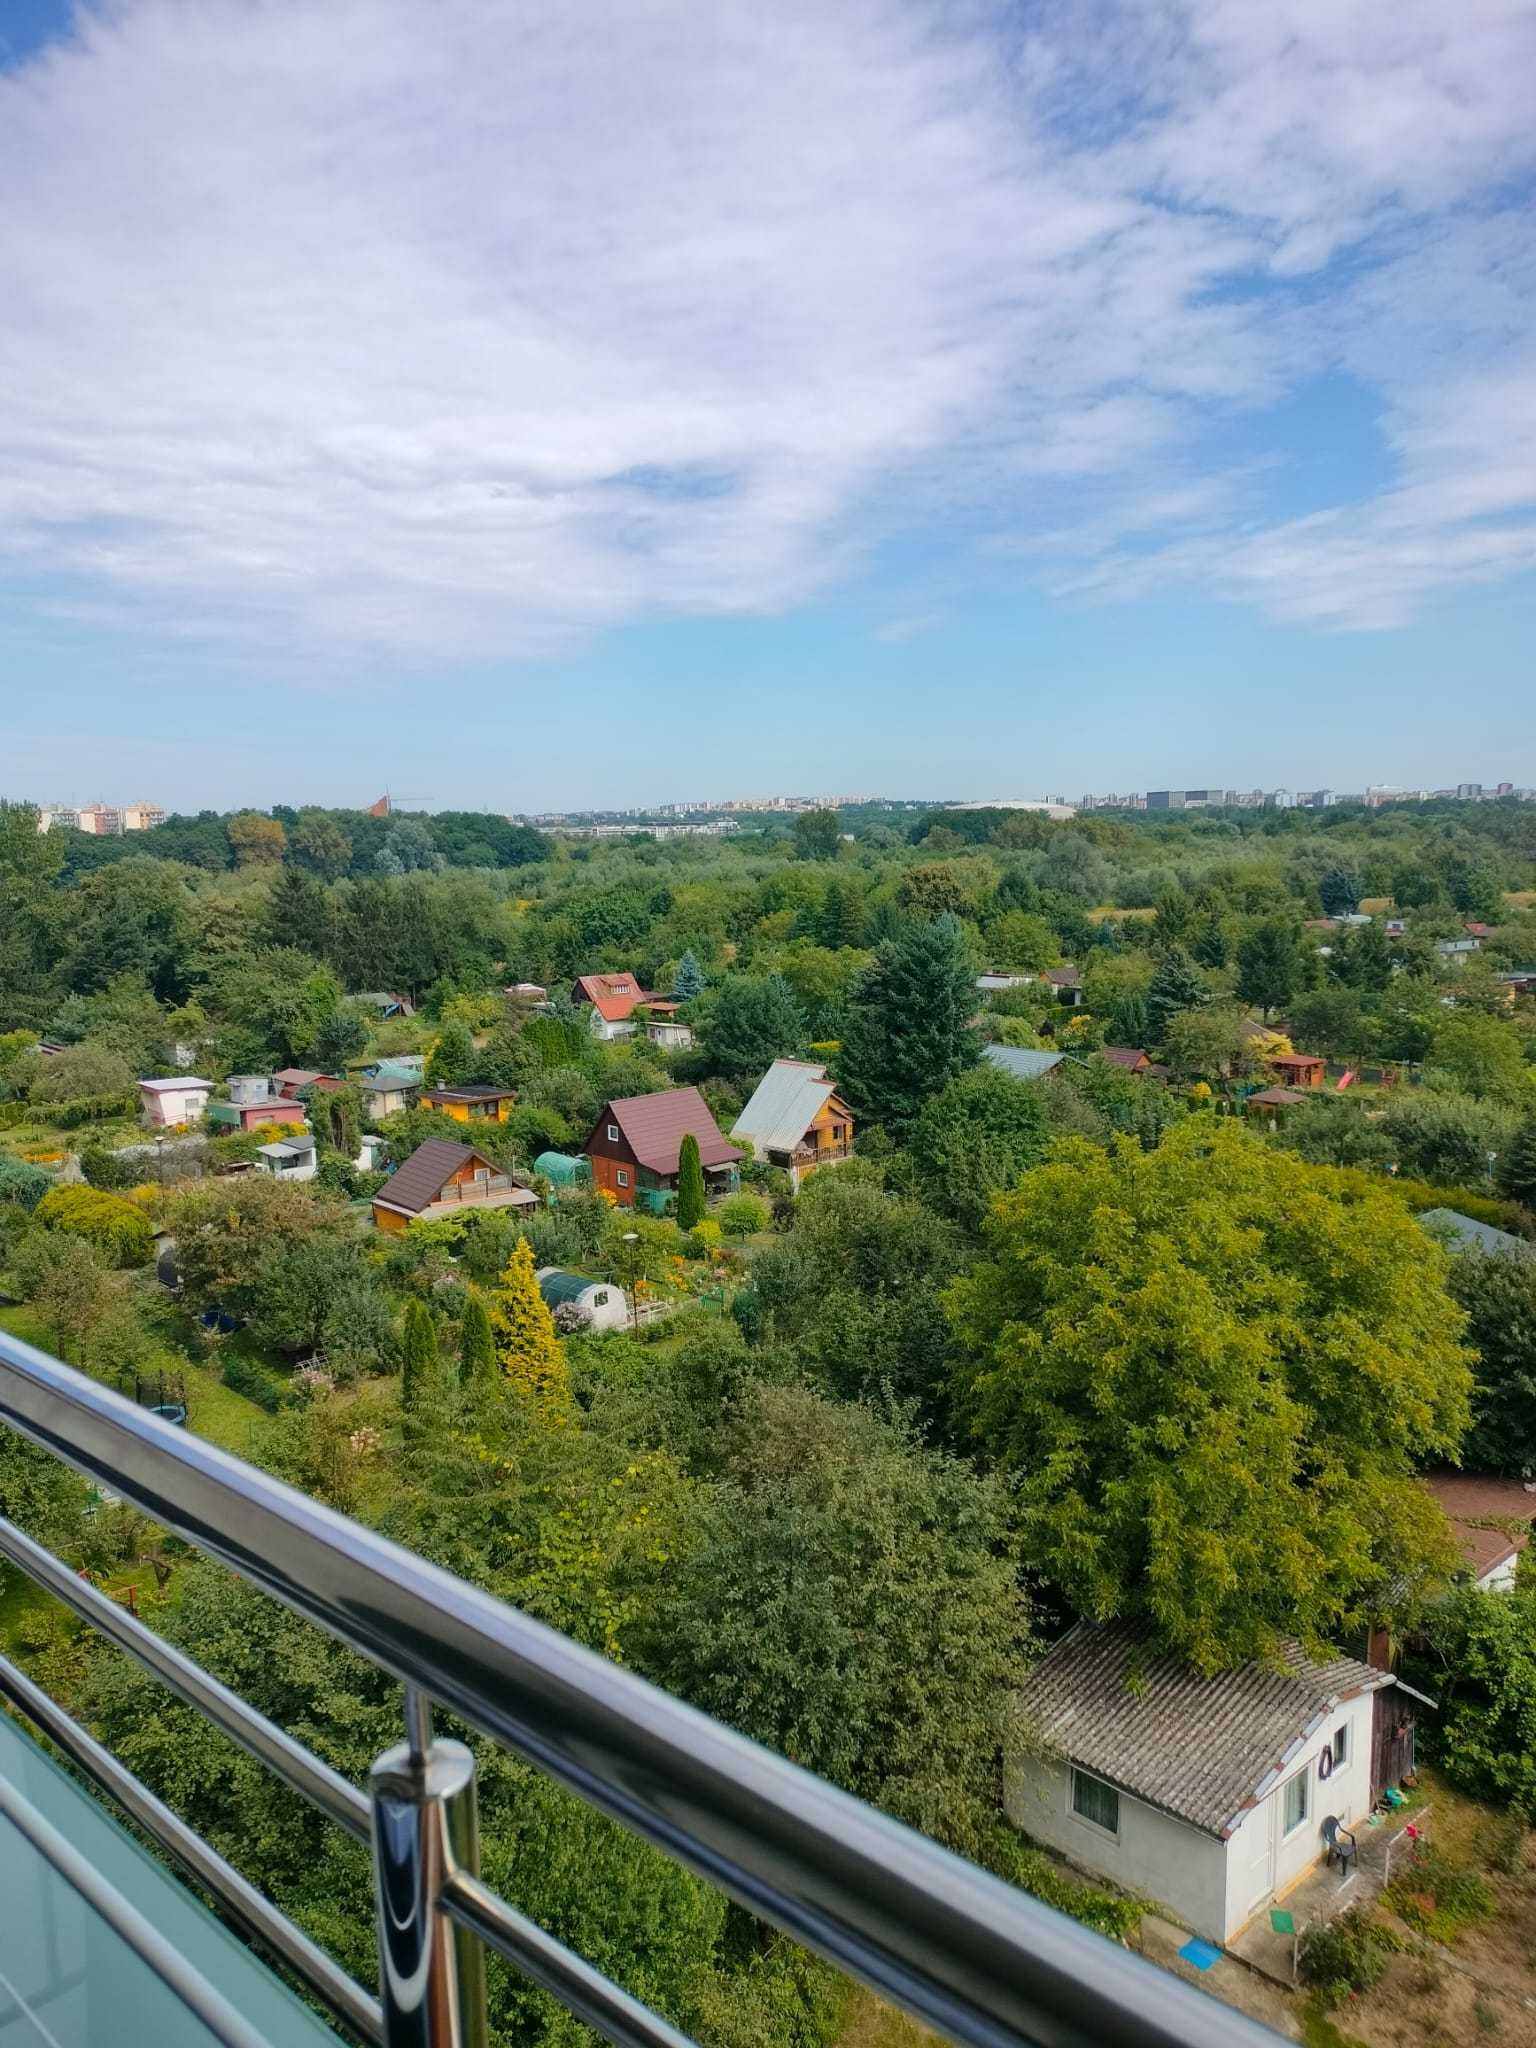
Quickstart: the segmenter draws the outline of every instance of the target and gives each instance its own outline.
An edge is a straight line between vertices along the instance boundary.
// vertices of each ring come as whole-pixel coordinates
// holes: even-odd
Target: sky
[[[209,806],[370,802],[521,811],[793,791],[974,799],[1181,787],[1536,782],[1536,5],[1523,0],[836,0],[701,8],[691,0],[3,0],[0,19],[0,795]]]

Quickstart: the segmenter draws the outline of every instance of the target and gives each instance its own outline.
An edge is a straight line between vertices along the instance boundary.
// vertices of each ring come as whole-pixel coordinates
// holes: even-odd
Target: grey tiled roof
[[[1104,1623],[1081,1622],[1048,1652],[1025,1682],[1020,1699],[1028,1718],[1049,1744],[1079,1766],[1208,1833],[1224,1839],[1291,1754],[1341,1700],[1394,1683],[1392,1675],[1345,1656],[1314,1664],[1295,1643],[1284,1646],[1282,1670],[1251,1663],[1205,1679],[1179,1658],[1157,1650],[1144,1623],[1120,1621]]]

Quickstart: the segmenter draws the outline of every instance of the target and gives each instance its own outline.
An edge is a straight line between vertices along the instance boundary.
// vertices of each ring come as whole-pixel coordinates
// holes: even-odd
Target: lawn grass
[[[176,1351],[163,1348],[156,1353],[141,1378],[161,1372],[181,1377],[187,1390],[188,1427],[199,1436],[238,1455],[248,1456],[253,1425],[263,1420],[264,1412],[257,1404],[222,1384],[217,1368],[196,1363]],[[54,1349],[52,1333],[35,1310],[25,1304],[0,1310],[0,1328],[49,1353]]]

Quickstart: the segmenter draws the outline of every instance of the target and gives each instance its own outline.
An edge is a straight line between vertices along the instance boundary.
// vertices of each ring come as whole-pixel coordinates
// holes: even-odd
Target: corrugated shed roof
[[[1044,1656],[1021,1690],[1023,1707],[1047,1742],[1081,1767],[1211,1835],[1224,1839],[1289,1756],[1340,1701],[1395,1682],[1390,1674],[1345,1656],[1314,1664],[1295,1643],[1284,1645],[1282,1670],[1251,1663],[1206,1679],[1177,1657],[1156,1649],[1149,1628],[1139,1621],[1081,1622]]]
[[[396,1092],[422,1085],[422,1063],[407,1058],[396,1061],[379,1061],[360,1075],[360,1085],[364,1092]]]
[[[756,1148],[790,1150],[799,1144],[819,1113],[836,1091],[823,1065],[780,1058],[772,1062],[733,1126],[731,1137],[750,1141]]]
[[[1419,1223],[1447,1232],[1453,1238],[1456,1249],[1469,1249],[1489,1253],[1514,1253],[1530,1255],[1532,1247],[1527,1240],[1447,1208],[1442,1207],[1419,1213]]]
[[[376,1197],[390,1206],[418,1214],[431,1205],[453,1173],[474,1159],[495,1171],[494,1164],[474,1148],[443,1139],[430,1139],[423,1142],[383,1185]]]
[[[698,1142],[703,1167],[732,1164],[742,1156],[738,1148],[729,1143],[720,1132],[706,1102],[696,1087],[686,1087],[607,1102],[594,1126],[593,1136],[609,1122],[617,1123],[637,1163],[664,1177],[678,1172],[681,1139],[691,1132]]]
[[[1067,1057],[1064,1053],[994,1044],[983,1047],[984,1058],[1000,1070],[1019,1080],[1035,1080],[1049,1073]]]

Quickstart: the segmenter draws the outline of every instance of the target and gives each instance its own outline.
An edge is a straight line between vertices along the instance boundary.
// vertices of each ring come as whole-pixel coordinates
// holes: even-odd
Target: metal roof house
[[[852,1112],[839,1095],[823,1064],[780,1058],[772,1063],[732,1127],[731,1140],[748,1145],[758,1160],[788,1170],[797,1188],[804,1172],[848,1158],[852,1154],[854,1130]]]
[[[1432,1705],[1384,1671],[1347,1656],[1314,1663],[1295,1643],[1283,1647],[1278,1668],[1252,1663],[1207,1678],[1157,1646],[1145,1624],[1080,1622],[1034,1667],[1019,1700],[1046,1753],[1010,1756],[1004,1789],[1007,1812],[1017,1826],[1075,1863],[1163,1903],[1199,1933],[1222,1943],[1308,1872],[1324,1853],[1322,1822],[1331,1815],[1346,1825],[1367,1815],[1383,1789],[1412,1769],[1415,1703]]]

